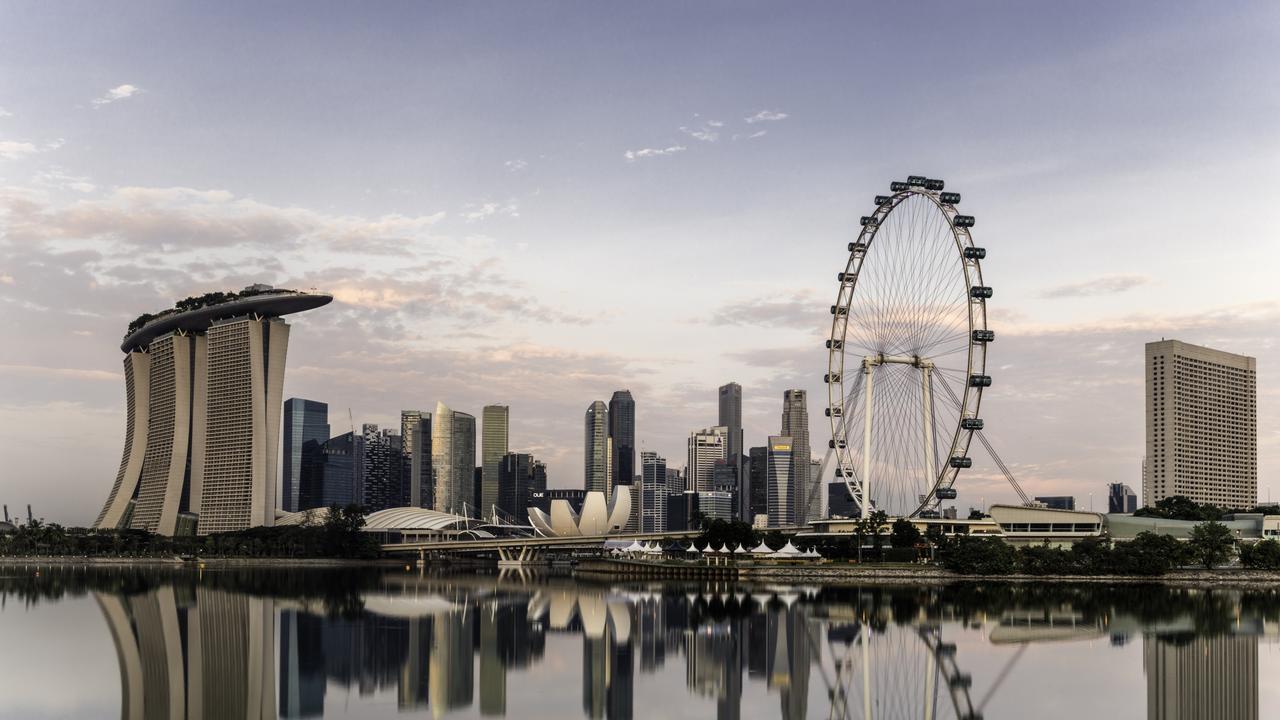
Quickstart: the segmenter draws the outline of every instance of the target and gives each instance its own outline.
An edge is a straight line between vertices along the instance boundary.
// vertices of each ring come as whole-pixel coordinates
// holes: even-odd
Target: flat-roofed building
[[[1143,504],[1148,507],[1165,498],[1176,495],[1229,509],[1251,509],[1257,502],[1256,359],[1174,340],[1146,343],[1145,360],[1146,461],[1143,482]]]

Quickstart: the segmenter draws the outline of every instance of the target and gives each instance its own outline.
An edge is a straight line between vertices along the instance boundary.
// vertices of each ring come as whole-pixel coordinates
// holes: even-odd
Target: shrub
[[[1239,552],[1242,565],[1248,569],[1267,570],[1280,570],[1280,543],[1273,539],[1268,539],[1252,544],[1241,544]]]
[[[986,537],[959,536],[944,543],[939,550],[939,559],[945,568],[961,574],[985,575],[1008,574],[1013,572],[1016,566],[1014,549],[998,537]]]

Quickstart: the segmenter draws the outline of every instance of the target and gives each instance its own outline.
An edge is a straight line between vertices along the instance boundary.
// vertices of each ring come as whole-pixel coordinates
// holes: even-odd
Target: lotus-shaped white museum
[[[599,490],[586,493],[580,515],[575,513],[567,500],[557,498],[551,502],[549,516],[539,508],[528,508],[529,520],[540,535],[552,537],[599,536],[620,532],[626,525],[631,513],[631,488],[626,485],[618,485],[613,490],[613,497],[606,503],[605,494]]]

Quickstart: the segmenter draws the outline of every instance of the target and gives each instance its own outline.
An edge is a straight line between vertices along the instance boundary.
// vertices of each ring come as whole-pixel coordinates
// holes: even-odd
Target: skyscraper
[[[768,515],[768,446],[750,447],[748,471],[749,506],[747,516],[743,518],[746,522],[753,522],[755,515]]]
[[[388,429],[381,429],[375,424],[364,424],[362,429],[363,447],[362,492],[358,502],[369,512],[408,505],[408,489],[406,480],[409,468],[403,452],[401,436]]]
[[[531,455],[522,453],[506,453],[499,463],[498,485],[501,489],[496,503],[502,513],[510,516],[512,522],[521,525],[528,525],[528,504],[531,491],[534,485],[535,462]]]
[[[412,507],[431,508],[434,502],[434,489],[432,484],[431,413],[418,410],[401,410],[401,444],[407,469],[408,496],[407,505]]]
[[[1137,496],[1129,486],[1121,483],[1110,483],[1108,487],[1108,513],[1134,513],[1137,508]]]
[[[706,492],[714,490],[714,470],[716,462],[726,460],[728,448],[728,429],[722,426],[717,426],[690,433],[688,441],[688,459],[686,483],[686,489],[698,492]]]
[[[621,484],[632,484],[635,471],[635,402],[629,390],[620,390],[613,393],[608,407],[609,435],[612,441],[610,489]]]
[[[1257,502],[1256,359],[1172,340],[1146,343],[1146,471],[1143,481],[1143,502],[1148,507],[1165,498],[1176,495],[1230,509],[1252,508]]]
[[[665,458],[652,451],[642,451],[641,456],[642,468],[640,494],[640,531],[645,532],[664,532],[666,528],[667,470]]]
[[[335,505],[343,506],[360,502],[363,495],[364,444],[362,435],[349,432],[326,441],[321,445],[322,465],[320,472],[314,474],[306,473],[302,477],[299,510],[329,507]]]
[[[283,510],[293,513],[301,509],[300,498],[303,476],[321,472],[323,467],[322,444],[329,439],[328,408],[326,403],[298,398],[290,398],[284,402],[284,425],[282,487],[281,499]]]
[[[466,516],[473,501],[475,469],[475,417],[469,414],[452,410],[442,402],[438,402],[432,424],[432,462],[435,479],[436,496],[434,510]]]
[[[103,528],[133,527],[168,535],[176,533],[181,513],[203,534],[274,524],[283,382],[289,327],[280,316],[319,307],[331,301],[331,296],[283,291],[256,284],[235,295],[216,293],[179,302],[175,309],[136,319],[121,346],[125,359],[127,414],[125,447],[115,481],[94,527]]]
[[[594,401],[586,411],[584,422],[584,490],[588,492],[596,491],[605,493],[607,500],[610,495],[609,472],[611,461],[609,450],[608,433],[609,428],[607,407],[603,401]]]
[[[792,438],[793,443],[792,458],[793,467],[790,476],[794,489],[794,522],[800,524],[816,518],[820,509],[819,489],[813,484],[821,478],[812,477],[810,468],[811,448],[809,436],[806,390],[792,389],[784,391],[781,435]]]
[[[720,387],[718,391],[718,425],[726,427],[728,438],[726,457],[734,467],[736,486],[734,490],[738,506],[734,513],[740,518],[749,521],[749,502],[750,496],[749,479],[744,472],[743,457],[745,451],[742,426],[742,388],[737,382],[731,382]]]
[[[488,405],[482,409],[482,480],[480,516],[484,518],[492,518],[493,506],[499,504],[502,493],[500,473],[499,469],[504,457],[508,452],[509,419],[509,407],[504,405]],[[508,513],[513,510],[504,508]]]
[[[768,504],[767,509],[769,527],[784,527],[794,525],[796,521],[795,512],[796,487],[792,479],[795,466],[793,448],[793,438],[785,436],[770,436],[768,440],[767,473]]]

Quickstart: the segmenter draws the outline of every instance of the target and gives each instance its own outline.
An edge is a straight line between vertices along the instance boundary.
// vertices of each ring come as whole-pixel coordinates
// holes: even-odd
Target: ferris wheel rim
[[[906,183],[893,183],[891,196],[878,196],[875,212],[862,218],[862,227],[855,242],[849,244],[849,256],[844,271],[838,275],[840,286],[832,313],[832,325],[828,340],[828,405],[826,413],[831,427],[830,447],[837,460],[837,472],[865,516],[873,499],[866,496],[865,479],[857,475],[848,441],[848,429],[844,412],[846,405],[845,379],[849,318],[863,264],[885,220],[907,200],[917,197],[926,199],[945,220],[957,253],[969,297],[966,304],[968,329],[965,352],[965,377],[962,396],[956,399],[959,411],[948,448],[948,462],[934,472],[931,467],[926,491],[909,517],[915,517],[939,504],[938,490],[954,487],[960,468],[951,466],[950,458],[967,458],[975,428],[965,428],[965,419],[978,420],[984,385],[972,382],[976,376],[991,381],[986,372],[986,346],[992,337],[987,325],[986,296],[974,296],[974,288],[985,288],[980,260],[986,251],[974,245],[971,229],[973,217],[962,215],[955,206],[960,196],[942,192],[943,182],[915,176]],[[970,256],[966,248],[974,249]]]

